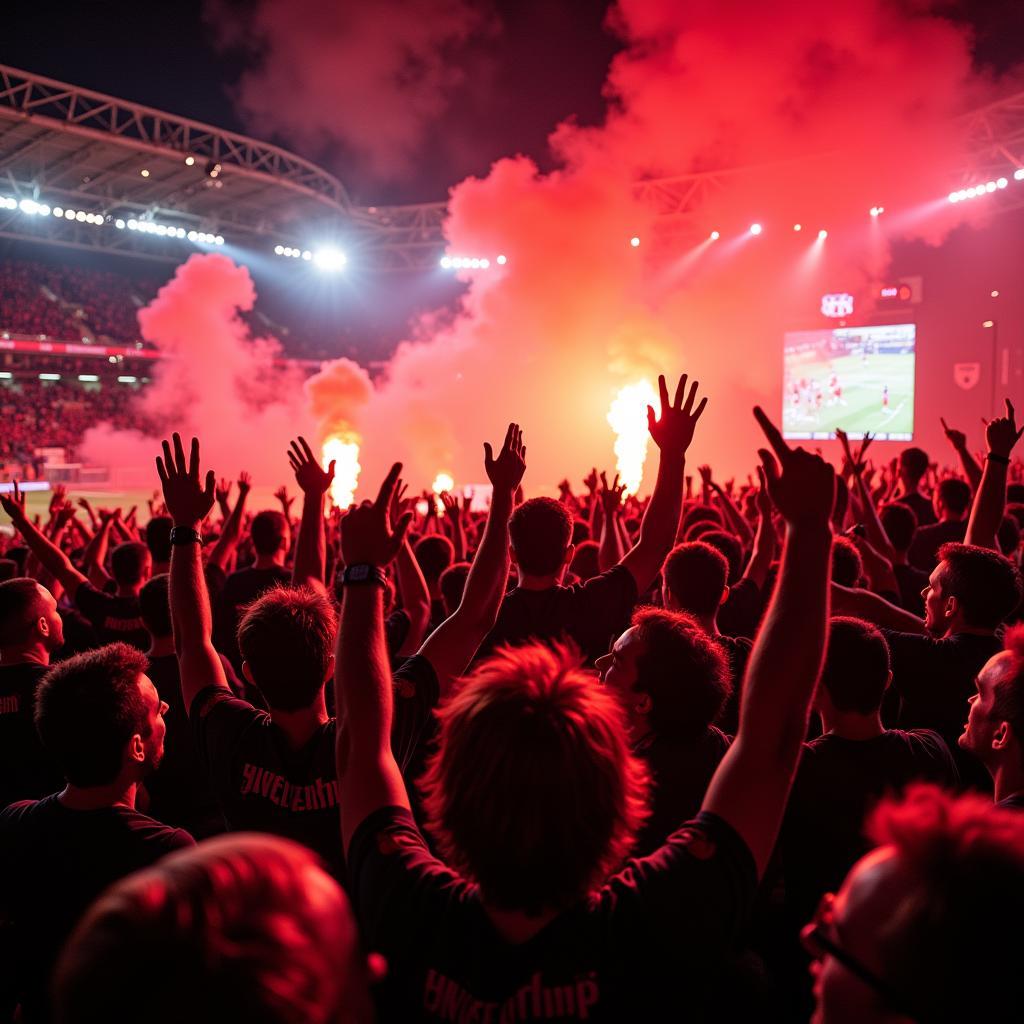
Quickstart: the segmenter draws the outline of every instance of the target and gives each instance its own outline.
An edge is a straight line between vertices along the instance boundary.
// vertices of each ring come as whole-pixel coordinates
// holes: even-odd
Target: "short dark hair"
[[[869,715],[878,710],[889,682],[891,668],[890,651],[885,637],[875,625],[856,618],[838,616],[831,618],[826,653],[821,680],[831,702],[838,711]]]
[[[997,542],[1002,553],[1009,557],[1013,556],[1020,544],[1021,538],[1021,528],[1015,516],[1004,514],[997,531]]]
[[[573,520],[571,543],[577,545],[585,541],[592,539],[589,523],[581,519],[577,518]]]
[[[637,660],[638,678],[634,690],[651,696],[652,708],[647,717],[654,733],[665,738],[688,740],[699,736],[715,721],[732,691],[728,660],[722,648],[687,614],[649,607],[635,610],[631,623],[646,648]]]
[[[885,964],[885,980],[903,997],[908,1015],[922,1021],[1009,1020],[1019,1015],[1019,993],[1010,981],[1020,973],[1020,943],[996,941],[1008,922],[1018,922],[1024,912],[1024,814],[993,808],[990,800],[975,795],[955,797],[934,786],[919,784],[907,788],[902,802],[883,800],[868,819],[866,831],[876,844],[893,848],[907,877],[901,896],[876,935],[878,961]]]
[[[4,582],[19,576],[20,570],[18,563],[12,559],[6,558],[0,558],[0,582]]]
[[[173,526],[173,520],[168,516],[158,515],[150,519],[145,528],[145,542],[155,562],[164,563],[170,561],[171,553],[170,533]]]
[[[554,499],[542,497],[526,500],[514,510],[509,523],[511,545],[519,565],[527,575],[544,576],[556,573],[562,565],[571,540],[573,517],[565,505]]]
[[[831,581],[846,587],[856,587],[860,585],[864,574],[863,561],[859,551],[856,546],[848,537],[836,536],[833,543],[831,567]]]
[[[929,465],[929,457],[925,451],[917,447],[910,447],[902,451],[899,457],[899,466],[911,479],[918,480],[927,472]]]
[[[882,524],[891,543],[896,551],[903,552],[908,551],[913,541],[918,525],[918,519],[913,509],[908,505],[902,502],[889,502],[882,506],[879,513]]]
[[[662,570],[665,586],[674,603],[683,611],[702,616],[715,614],[720,606],[722,595],[728,579],[729,567],[726,557],[716,548],[701,541],[678,544],[666,557]]]
[[[277,586],[269,590],[245,609],[238,627],[237,638],[242,657],[248,664],[253,680],[273,710],[295,711],[309,706],[323,688],[337,630],[337,618],[333,607],[325,595],[308,586],[298,587]]]
[[[1022,592],[1022,583],[1019,570],[1009,559],[994,551],[976,546],[957,543],[942,544],[938,551],[939,562],[946,565],[946,589],[949,595],[957,598],[962,607],[965,623],[977,628],[994,629],[1011,615],[1020,603]]]
[[[643,763],[631,752],[623,709],[617,697],[581,668],[578,655],[566,647],[535,644],[503,649],[481,662],[438,711],[441,735],[421,784],[427,821],[448,864],[478,883],[488,904],[535,913],[574,905],[621,864],[646,813],[647,773]]]
[[[99,1020],[124,1021],[136,1018],[143,1004],[147,1023],[168,1024],[190,1017],[199,1022],[239,1020],[276,1024],[298,1021],[326,1024],[362,996],[357,931],[347,899],[310,850],[296,842],[263,833],[233,833],[169,854],[154,864],[116,882],[88,909],[63,950],[54,973],[55,1018],[63,1024],[91,1024]],[[152,1001],[152,965],[159,964],[174,978],[174,984]]]
[[[51,668],[38,685],[36,692],[35,723],[44,746],[57,763],[68,782],[77,786],[94,787],[111,783],[120,773],[125,746],[134,734],[148,736],[148,714],[137,682],[148,668],[147,658],[142,652],[125,643],[115,643],[78,654]]]
[[[471,565],[465,561],[452,564],[441,574],[439,584],[446,611],[450,614],[458,607],[461,601]]]
[[[719,528],[724,527],[724,521],[720,512],[714,506],[692,503],[684,507],[680,531],[683,534],[698,521],[708,521],[713,523]]]
[[[715,548],[727,559],[729,570],[727,581],[730,585],[740,578],[743,568],[743,560],[744,548],[740,541],[735,535],[724,530],[712,530],[703,534],[699,540]]]
[[[437,583],[442,573],[454,562],[454,547],[450,539],[441,535],[428,535],[418,540],[413,551],[426,580],[430,584]]]
[[[26,641],[29,628],[43,612],[42,602],[37,581],[27,577],[18,577],[0,582],[0,648],[20,644]]]
[[[1018,623],[1008,628],[1004,637],[1004,650],[1013,655],[1015,672],[1011,678],[1004,679],[994,691],[993,717],[1000,721],[1008,722],[1019,745],[1022,762],[1024,762],[1024,624]]]
[[[110,556],[111,574],[118,584],[133,586],[142,582],[147,578],[148,570],[151,560],[149,550],[146,545],[138,542],[130,541],[116,546]]]
[[[1007,503],[1005,510],[1006,514],[1013,517],[1021,529],[1024,529],[1024,503]]]
[[[684,541],[695,542],[701,540],[707,534],[720,530],[720,526],[711,520],[701,519],[686,527],[683,539]]]
[[[1024,484],[1020,483],[1011,483],[1007,485],[1006,496],[1007,503],[1017,504],[1024,503]]]
[[[140,613],[146,629],[153,637],[170,637],[173,632],[169,598],[169,574],[163,573],[153,577],[144,585],[139,594]]]
[[[937,496],[942,505],[955,515],[963,516],[971,506],[972,494],[969,484],[960,478],[950,477],[940,481],[937,488]]]
[[[253,547],[258,554],[266,556],[273,555],[286,544],[289,533],[289,524],[283,513],[276,510],[262,510],[253,518],[250,529],[250,534]]]
[[[570,564],[570,570],[582,581],[588,580],[600,574],[599,545],[595,540],[584,540],[576,545],[573,558]]]

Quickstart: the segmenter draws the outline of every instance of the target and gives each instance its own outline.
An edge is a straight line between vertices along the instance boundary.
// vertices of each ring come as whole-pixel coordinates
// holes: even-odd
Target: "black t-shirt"
[[[495,625],[481,645],[477,657],[484,657],[503,645],[518,645],[533,640],[571,640],[579,647],[589,664],[608,651],[615,639],[628,625],[631,613],[638,597],[635,580],[628,569],[619,565],[585,582],[566,587],[555,586],[542,590],[530,590],[518,587],[504,598]]]
[[[158,768],[146,781],[146,788],[151,798],[150,811],[158,819],[172,825],[185,828],[195,835],[204,837],[223,830],[224,822],[205,767],[200,757],[182,698],[178,663],[174,654],[157,657],[150,656],[147,674],[154,684],[162,701],[167,703],[168,709],[164,716],[166,725],[164,756]]]
[[[341,842],[335,750],[336,719],[326,721],[302,748],[294,749],[271,716],[222,688],[208,687],[195,696],[189,715],[196,744],[227,822],[232,830],[256,830],[280,835],[301,842],[317,852],[340,878],[345,874]],[[394,710],[392,745],[396,760],[403,769],[415,749],[427,719],[439,700],[439,683],[430,663],[419,655],[407,660],[394,675]]]
[[[932,501],[916,491],[896,499],[897,501],[910,507],[915,513],[919,528],[937,522]]]
[[[675,740],[651,735],[636,745],[633,751],[645,761],[652,778],[651,800],[651,814],[642,827],[633,850],[635,855],[643,856],[656,850],[675,831],[698,814],[711,779],[731,742],[731,738],[712,725],[698,737],[690,740]]]
[[[990,657],[1002,650],[1002,644],[995,636],[960,633],[943,639],[882,629],[891,650],[893,678],[892,687],[900,699],[896,725],[903,729],[932,729],[939,733],[952,753],[958,768],[962,785],[990,793],[993,786],[989,774],[974,756],[960,748],[957,741],[964,728],[968,712],[968,700],[975,692],[974,678]]]
[[[408,811],[390,806],[372,813],[353,835],[348,860],[354,903],[367,947],[386,956],[390,970],[379,992],[380,1019],[387,1021],[646,1021],[675,1019],[700,1000],[704,983],[713,977],[733,948],[746,921],[757,883],[754,861],[742,839],[722,819],[704,813],[678,830],[650,857],[631,860],[587,900],[558,916],[525,943],[511,943],[502,937],[483,908],[479,890],[433,857]]]
[[[900,605],[913,614],[924,617],[925,612],[923,591],[929,582],[929,574],[910,565],[902,564],[894,564],[893,569],[899,588]]]
[[[736,637],[720,634],[714,637],[714,641],[728,657],[732,686],[732,690],[719,715],[716,724],[727,733],[735,735],[738,730],[739,711],[743,681],[753,642],[745,637]]]
[[[45,666],[31,663],[0,666],[0,809],[17,800],[38,798],[63,787],[63,779],[55,763],[45,752],[34,724],[35,689],[48,670]]]
[[[744,577],[731,586],[728,597],[718,611],[717,624],[721,634],[732,637],[751,637],[755,636],[764,611],[767,596],[770,592],[767,587],[762,591],[753,580]]]
[[[806,744],[787,808],[782,831],[782,849],[787,901],[796,922],[805,923],[813,914],[821,894],[836,891],[851,866],[872,847],[862,834],[865,815],[885,793],[897,793],[913,780],[925,780],[949,787],[957,785],[957,771],[949,749],[938,734],[929,730],[910,731],[890,730],[867,740],[852,740],[828,733]]]
[[[237,670],[241,670],[241,659],[237,642],[237,628],[245,608],[274,586],[287,585],[291,582],[291,572],[280,565],[265,569],[250,567],[234,571],[225,580],[218,599],[213,606],[215,610],[215,646],[228,657]]]
[[[193,838],[185,831],[173,829],[128,807],[113,807],[87,811],[70,810],[54,794],[41,800],[17,802],[0,813],[0,916],[12,921],[14,962],[4,962],[2,969],[12,969],[29,1020],[42,1019],[48,977],[61,946],[83,912],[102,891],[118,879],[151,864],[169,852],[193,845]]]
[[[101,645],[117,642],[125,642],[145,652],[149,647],[150,639],[141,617],[139,597],[103,593],[86,581],[78,587],[74,598],[76,606],[92,624],[96,631],[97,639]]]
[[[926,573],[930,574],[938,562],[938,547],[948,542],[962,542],[966,534],[967,519],[960,521],[944,521],[921,527],[917,530],[908,553],[908,559],[912,565]]]

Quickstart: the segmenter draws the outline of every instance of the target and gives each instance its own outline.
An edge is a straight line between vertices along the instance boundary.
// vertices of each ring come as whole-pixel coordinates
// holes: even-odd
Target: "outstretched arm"
[[[325,497],[333,481],[335,472],[335,460],[331,460],[326,471],[321,468],[305,438],[300,436],[297,441],[292,441],[288,457],[298,485],[303,493],[302,511],[296,547],[292,580],[294,585],[309,585],[322,590],[325,584],[326,564]]]
[[[509,521],[514,505],[514,494],[525,471],[525,449],[519,424],[511,423],[508,428],[503,446],[495,460],[490,444],[485,443],[485,469],[492,484],[493,492],[484,533],[469,573],[459,607],[427,639],[419,653],[429,660],[438,678],[443,695],[454,680],[465,671],[484,638],[495,623],[505,590],[509,566]]]
[[[982,480],[982,470],[968,448],[966,434],[947,425],[943,417],[940,417],[940,422],[947,438],[957,454],[963,471],[968,480],[973,492],[977,492]]]
[[[401,545],[395,559],[395,572],[398,591],[401,595],[402,607],[409,619],[409,631],[397,654],[406,658],[417,652],[425,637],[430,620],[431,606],[430,592],[421,568],[407,537]],[[406,486],[398,479],[389,512],[391,522],[398,522],[413,503],[404,501]]]
[[[974,497],[965,538],[965,543],[998,551],[997,533],[1004,514],[1007,477],[1012,450],[1024,431],[1024,427],[1017,431],[1013,404],[1005,399],[1006,416],[997,418],[987,424],[986,435],[988,450],[980,485]]]
[[[758,522],[754,537],[751,557],[743,575],[743,579],[748,579],[756,585],[759,591],[763,590],[774,557],[776,544],[775,528],[772,519],[772,504],[768,491],[763,469],[758,467],[760,487],[756,500],[758,512]]]
[[[835,613],[860,618],[884,628],[923,635],[927,634],[925,620],[890,602],[880,595],[861,588],[850,588],[834,583],[830,586]]]
[[[622,544],[622,536],[619,529],[623,494],[625,490],[625,485],[620,485],[617,473],[610,488],[607,482],[606,474],[603,470],[600,475],[602,486],[600,493],[600,503],[602,507],[602,521],[598,554],[599,569],[603,572],[611,568],[622,560],[626,549]]]
[[[191,531],[194,540],[184,543],[176,539],[171,555],[169,593],[175,648],[178,660],[181,689],[186,713],[190,712],[195,697],[207,687],[214,686],[229,689],[224,669],[212,641],[212,617],[202,561],[202,547],[199,532],[214,503],[214,472],[207,472],[204,484],[200,477],[199,441],[193,437],[187,464],[180,436],[173,434],[173,450],[167,441],[163,441],[163,456],[155,459],[167,508],[177,530]]]
[[[343,846],[346,851],[357,828],[368,815],[382,806],[410,807],[406,788],[391,749],[392,701],[392,679],[385,642],[382,586],[373,578],[366,582],[346,584],[343,596],[336,652],[336,704],[340,719],[344,715],[345,727],[337,730],[336,760],[338,772]],[[351,510],[343,521],[341,541],[343,562],[348,566],[373,566],[382,571],[396,555],[412,517],[407,512],[392,532],[388,510],[402,464],[395,464],[383,483],[375,501]]]
[[[226,515],[219,537],[208,559],[208,564],[215,566],[225,572],[240,538],[248,493],[251,488],[251,476],[243,470],[239,475],[238,482],[239,495],[235,505]],[[226,507],[230,484],[222,482],[220,493],[223,495],[222,512]]]
[[[769,492],[787,525],[779,581],[750,656],[741,699],[739,732],[711,781],[702,809],[722,817],[745,839],[761,874],[770,858],[806,733],[810,707],[823,661],[829,611],[828,584],[832,538],[830,519],[835,495],[835,473],[824,460],[799,448],[789,449],[778,430],[759,408],[753,410],[776,455],[760,450]]]
[[[43,570],[49,573],[64,589],[72,600],[81,584],[86,582],[86,577],[76,569],[66,554],[56,545],[51,542],[26,516],[24,495],[20,490],[18,482],[14,480],[11,494],[0,494],[0,504],[12,520],[12,524],[21,534],[32,555],[37,559]]]
[[[686,396],[687,375],[679,379],[674,402],[670,404],[665,377],[659,376],[661,415],[657,420],[653,408],[648,406],[648,425],[650,433],[660,451],[658,474],[653,494],[644,514],[637,543],[620,562],[633,575],[639,595],[645,593],[657,575],[676,538],[682,505],[686,451],[692,441],[695,427],[707,403],[706,397],[694,408],[698,384],[695,380]]]

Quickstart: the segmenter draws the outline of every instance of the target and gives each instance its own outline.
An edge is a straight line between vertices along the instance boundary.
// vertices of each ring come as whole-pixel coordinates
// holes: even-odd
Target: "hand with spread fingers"
[[[300,436],[297,440],[293,440],[287,455],[298,485],[305,495],[316,497],[323,495],[329,490],[334,478],[336,461],[331,460],[326,471],[321,467],[305,438]]]
[[[616,474],[611,485],[608,484],[606,473],[602,471],[600,475],[601,485],[600,496],[605,516],[611,516],[617,514],[622,507],[625,485],[619,483],[619,473]]]
[[[694,408],[698,386],[698,381],[693,381],[688,394],[686,393],[687,375],[683,374],[679,380],[673,402],[669,402],[668,390],[664,375],[659,375],[660,415],[656,416],[653,406],[647,406],[649,433],[664,455],[684,456],[693,438],[695,427],[707,404],[706,397]]]
[[[490,443],[484,442],[485,456],[485,471],[495,491],[505,491],[512,494],[520,484],[526,468],[526,448],[523,442],[522,431],[518,424],[510,422],[501,450],[495,459]]]
[[[341,549],[342,559],[346,565],[368,564],[383,567],[390,563],[398,553],[412,517],[412,512],[405,512],[395,525],[390,522],[389,509],[395,492],[402,467],[401,463],[395,463],[382,484],[374,502],[367,501],[350,509],[341,523]]]
[[[215,475],[213,470],[207,470],[204,481],[200,479],[200,451],[198,438],[191,441],[190,457],[186,459],[180,435],[174,432],[171,443],[165,440],[162,444],[163,456],[156,459],[157,471],[161,481],[165,503],[175,525],[197,529],[210,512],[215,500]]]

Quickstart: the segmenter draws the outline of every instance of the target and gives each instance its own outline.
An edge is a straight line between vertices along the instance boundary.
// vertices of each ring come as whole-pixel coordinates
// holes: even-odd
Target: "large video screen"
[[[913,437],[915,358],[915,324],[896,324],[804,331],[786,332],[784,346],[783,431],[786,438],[822,440],[833,438],[838,427],[857,440],[867,431],[881,439],[908,441]]]

